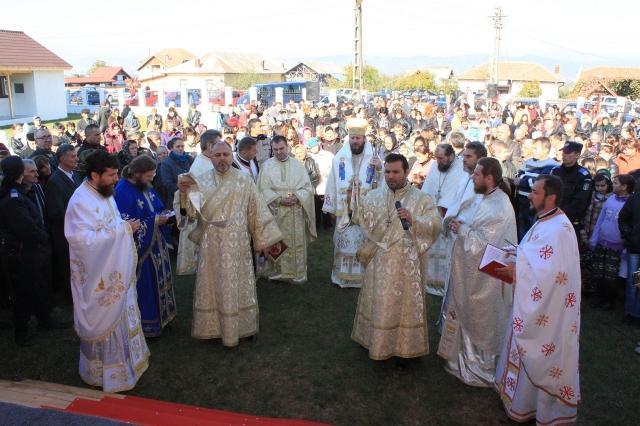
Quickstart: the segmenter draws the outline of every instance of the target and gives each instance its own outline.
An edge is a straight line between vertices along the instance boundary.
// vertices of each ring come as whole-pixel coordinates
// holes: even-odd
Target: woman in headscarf
[[[139,152],[139,146],[135,140],[127,140],[124,144],[123,148],[117,153],[118,167],[118,174],[121,175],[122,171],[134,158],[138,156]]]
[[[110,124],[108,129],[104,135],[105,142],[105,146],[108,152],[112,154],[119,152],[123,148],[124,136],[122,132],[122,127],[115,121]]]

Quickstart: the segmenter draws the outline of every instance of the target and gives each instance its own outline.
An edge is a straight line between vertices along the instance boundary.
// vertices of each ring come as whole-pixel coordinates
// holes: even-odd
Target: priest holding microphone
[[[441,218],[431,197],[408,183],[409,166],[405,156],[391,153],[385,159],[384,171],[386,184],[370,192],[363,198],[361,227],[367,239],[357,253],[358,261],[366,266],[365,279],[359,296],[352,338],[368,350],[370,359],[383,360],[393,357],[406,358],[420,357],[428,354],[428,341],[426,307],[426,296],[423,289],[420,257],[432,244],[441,229]]]

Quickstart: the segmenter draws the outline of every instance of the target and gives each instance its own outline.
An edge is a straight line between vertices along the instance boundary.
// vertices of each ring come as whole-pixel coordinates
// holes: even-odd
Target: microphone
[[[410,224],[408,223],[406,219],[401,219],[401,223],[403,228],[405,231],[409,229],[410,228]],[[395,203],[395,207],[396,209],[400,209],[402,207],[400,201],[396,201]]]

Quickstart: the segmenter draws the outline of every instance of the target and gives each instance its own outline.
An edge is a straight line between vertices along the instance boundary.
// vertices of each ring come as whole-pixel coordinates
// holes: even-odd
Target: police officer
[[[580,143],[572,141],[567,141],[562,148],[562,164],[551,171],[551,174],[560,178],[562,182],[562,198],[560,207],[571,221],[578,235],[586,210],[590,202],[593,189],[593,183],[591,175],[587,169],[577,164],[578,159],[582,151],[583,145]]]
[[[15,330],[15,342],[21,346],[30,346],[32,342],[29,335],[28,324],[32,314],[37,315],[39,328],[47,329],[63,328],[67,326],[51,319],[44,294],[41,290],[41,281],[38,256],[39,246],[49,243],[49,236],[40,216],[37,206],[26,196],[22,182],[24,175],[24,169],[23,160],[17,156],[10,156],[0,162],[4,178],[0,187],[0,243],[2,247],[0,251],[9,259],[9,272],[14,295],[13,318]]]

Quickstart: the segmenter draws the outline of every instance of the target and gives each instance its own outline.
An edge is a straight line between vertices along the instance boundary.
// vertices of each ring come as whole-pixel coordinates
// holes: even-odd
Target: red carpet
[[[223,411],[148,399],[131,396],[120,398],[106,396],[98,401],[81,398],[76,398],[64,411],[79,414],[89,415],[121,421],[144,425],[260,425],[305,426],[320,425],[320,423],[298,420],[281,419],[265,417],[259,417]]]

